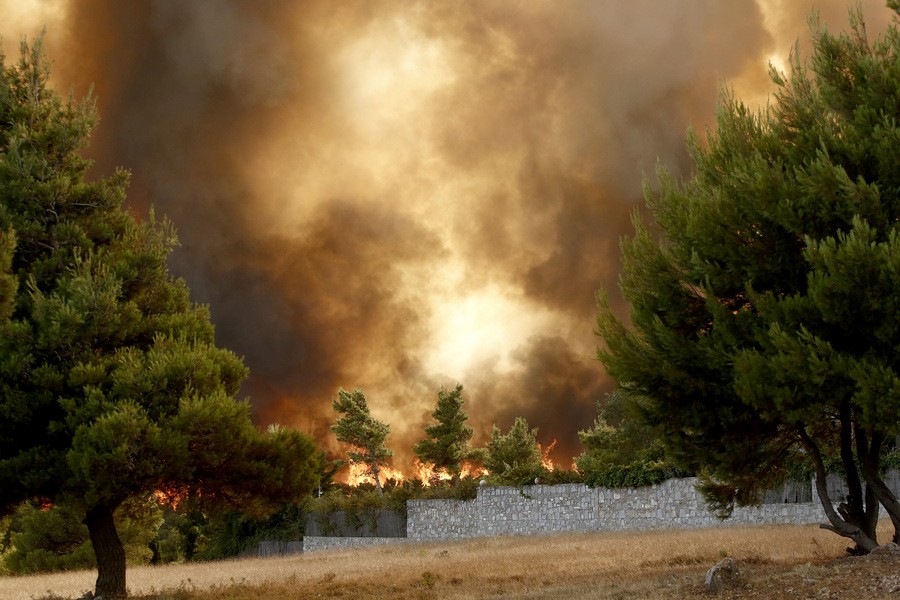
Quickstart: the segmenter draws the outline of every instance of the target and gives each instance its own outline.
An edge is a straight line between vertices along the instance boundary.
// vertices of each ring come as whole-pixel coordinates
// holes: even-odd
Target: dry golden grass
[[[779,574],[809,579],[809,572],[793,572],[797,569],[813,570],[843,554],[848,541],[814,526],[767,527],[490,538],[435,544],[403,544],[351,550],[338,550],[287,557],[129,568],[127,585],[134,596],[170,600],[246,600],[263,598],[277,600],[316,598],[466,599],[511,597],[536,599],[565,598],[663,598],[692,597],[701,592],[704,572],[725,555],[735,558],[750,575],[750,596],[755,573],[758,592],[766,578],[776,581]],[[7,600],[30,600],[34,598],[75,598],[93,587],[94,572],[69,573],[0,579],[0,598]],[[881,538],[888,539],[888,522],[882,522]]]

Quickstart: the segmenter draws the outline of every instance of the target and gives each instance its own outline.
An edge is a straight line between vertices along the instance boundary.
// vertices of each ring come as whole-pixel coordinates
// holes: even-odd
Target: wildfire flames
[[[349,466],[349,471],[347,475],[347,483],[354,488],[365,483],[374,485],[374,478],[368,469],[368,465],[360,463],[354,463]],[[379,479],[382,484],[388,480],[393,479],[399,482],[404,480],[404,476],[401,471],[382,464],[379,468]]]
[[[389,466],[379,466],[379,478],[382,484],[392,479],[399,483],[408,480],[418,480],[427,486],[436,485],[443,481],[448,481],[452,478],[450,474],[444,471],[436,471],[432,465],[423,463],[415,458],[411,475],[407,476],[401,471]],[[346,479],[346,483],[352,487],[357,487],[362,484],[369,484],[374,485],[374,478],[370,472],[368,465],[360,463],[350,464]],[[544,447],[540,444],[536,445],[541,455],[541,463],[543,468],[553,471],[558,468],[555,461],[551,458],[551,454],[558,441],[555,438],[550,444]],[[481,467],[469,464],[464,464],[461,473],[461,477],[479,477],[487,474],[486,470]]]
[[[541,453],[541,457],[542,466],[546,469],[551,471],[556,469],[554,461],[550,456],[551,453],[557,443],[557,439],[553,439],[553,440],[545,449],[538,443],[538,448]]]
[[[382,484],[390,479],[400,482],[407,480],[418,480],[427,486],[434,485],[442,481],[447,481],[451,480],[451,475],[442,471],[436,472],[433,466],[414,460],[412,476],[407,476],[401,471],[388,466],[379,466],[379,478]],[[367,466],[360,463],[350,464],[346,480],[347,484],[353,487],[357,487],[362,484],[375,484],[374,479]],[[461,473],[461,477],[478,477],[487,473],[483,468],[468,464],[464,464]]]
[[[153,498],[159,506],[169,506],[173,509],[177,509],[178,505],[185,499],[186,493],[182,490],[178,490],[174,488],[166,489],[158,488],[153,493]]]

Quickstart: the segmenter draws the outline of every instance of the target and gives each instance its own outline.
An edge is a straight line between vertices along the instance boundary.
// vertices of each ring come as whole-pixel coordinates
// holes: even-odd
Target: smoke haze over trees
[[[210,303],[219,343],[244,356],[252,375],[241,392],[250,396],[259,421],[293,424],[329,441],[330,399],[339,386],[364,388],[379,401],[372,414],[392,425],[393,445],[407,453],[429,419],[434,389],[463,380],[476,443],[484,443],[494,422],[506,429],[519,414],[540,430],[543,444],[558,438],[557,458],[566,461],[580,452],[576,433],[594,423],[594,404],[614,387],[594,359],[594,290],[617,288],[620,235],[631,230],[629,213],[642,202],[641,182],[660,160],[681,176],[689,166],[682,139],[689,124],[701,131],[712,124],[717,87],[724,81],[761,103],[772,88],[765,75],[768,57],[784,60],[793,41],[807,39],[806,19],[813,4],[835,30],[846,24],[846,2],[619,2],[573,1],[440,3],[240,1],[125,3],[110,0],[48,1],[28,10],[15,0],[1,0],[3,46],[9,55],[21,37],[45,26],[57,84],[74,86],[78,97],[94,82],[102,120],[89,153],[102,174],[121,164],[134,173],[128,201],[143,216],[151,204],[176,223],[183,246],[173,255],[172,270],[186,279],[198,300]],[[870,32],[880,32],[891,17],[881,1],[863,2]],[[625,317],[619,297],[612,304]]]

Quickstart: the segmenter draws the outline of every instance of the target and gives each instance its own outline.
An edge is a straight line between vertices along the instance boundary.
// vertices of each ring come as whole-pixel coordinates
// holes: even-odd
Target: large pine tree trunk
[[[875,500],[870,491],[864,490],[853,451],[854,446],[853,425],[849,399],[843,399],[840,404],[839,412],[840,428],[840,455],[845,474],[845,482],[848,489],[847,504],[841,503],[839,511],[844,520],[862,529],[867,536],[875,540],[877,521],[877,505],[874,523],[869,518],[867,507],[872,506],[867,501]]]
[[[821,527],[853,540],[857,546],[856,551],[866,555],[877,547],[877,542],[857,525],[842,518],[834,508],[827,489],[827,474],[819,448],[812,440],[803,427],[799,427],[798,432],[815,465],[816,489],[822,506],[829,521],[829,525],[819,525]]]
[[[893,542],[900,544],[900,503],[895,495],[885,483],[879,474],[881,448],[883,441],[883,436],[877,433],[870,435],[859,427],[855,432],[862,473],[867,485],[867,491],[870,490],[887,512],[894,527]],[[871,444],[866,442],[871,436]]]
[[[126,598],[126,564],[124,548],[116,530],[112,509],[105,506],[98,506],[89,510],[85,519],[96,558],[98,573],[95,589],[95,596],[102,596],[104,600]]]

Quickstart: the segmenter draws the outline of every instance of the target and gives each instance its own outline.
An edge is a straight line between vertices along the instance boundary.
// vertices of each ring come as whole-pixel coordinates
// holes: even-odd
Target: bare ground
[[[724,556],[734,557],[741,571],[741,585],[717,595],[721,598],[826,598],[859,599],[900,598],[900,558],[897,554],[857,558],[845,556],[846,540],[813,526],[766,527],[492,538],[440,544],[405,544],[353,550],[339,550],[286,557],[129,568],[128,585],[133,597],[149,600],[300,600],[310,598],[443,599],[520,598],[534,599],[692,598],[705,596],[703,582],[706,571]],[[73,599],[93,587],[94,572],[79,572],[0,579],[0,600]],[[889,539],[888,522],[882,522],[881,539]]]

